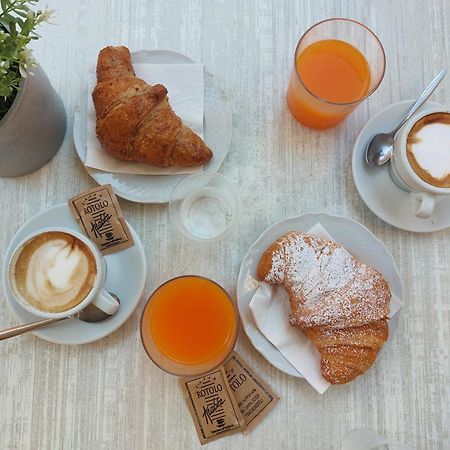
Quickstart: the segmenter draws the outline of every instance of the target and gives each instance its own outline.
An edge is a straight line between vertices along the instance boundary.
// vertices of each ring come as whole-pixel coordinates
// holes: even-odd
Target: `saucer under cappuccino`
[[[436,112],[423,117],[414,124],[409,133],[407,139],[407,156],[409,163],[414,171],[422,180],[431,185],[441,188],[450,188],[450,113],[442,112]]]
[[[16,295],[37,309],[46,312],[59,312],[71,309],[83,301],[91,291],[94,285],[97,273],[95,257],[87,245],[73,235],[58,231],[48,231],[33,237],[24,244],[10,268],[9,276],[11,285]]]

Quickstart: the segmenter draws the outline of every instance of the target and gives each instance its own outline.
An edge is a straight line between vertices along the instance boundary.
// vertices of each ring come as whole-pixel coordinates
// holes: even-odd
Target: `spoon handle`
[[[47,319],[27,324],[14,327],[0,331],[0,341],[16,336],[20,335],[33,330],[44,327],[49,325],[66,319],[66,317],[62,317],[64,318]]]
[[[400,129],[410,118],[425,102],[431,95],[447,73],[447,69],[442,69],[438,74],[425,89],[413,105],[407,115],[395,129],[392,133],[394,136]]]

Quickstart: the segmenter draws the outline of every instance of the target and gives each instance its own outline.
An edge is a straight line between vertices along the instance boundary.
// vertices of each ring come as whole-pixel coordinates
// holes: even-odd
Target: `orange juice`
[[[237,322],[235,310],[231,301],[226,292],[218,285],[212,281],[205,278],[194,276],[187,276],[174,279],[164,284],[155,291],[143,316],[142,329],[144,333],[150,332],[154,344],[163,355],[178,364],[187,365],[199,365],[214,361],[220,363],[232,349],[237,334]]]
[[[327,39],[314,42],[299,53],[296,58],[295,67],[290,80],[287,97],[289,108],[296,119],[307,126],[320,129],[335,125],[345,118],[354,108],[357,102],[363,98],[368,93],[371,81],[369,64],[363,54],[357,49],[345,41],[334,39]]]

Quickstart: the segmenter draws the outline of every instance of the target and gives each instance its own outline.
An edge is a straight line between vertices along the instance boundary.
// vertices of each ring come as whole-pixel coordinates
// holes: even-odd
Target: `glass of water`
[[[392,440],[380,435],[369,429],[360,428],[350,431],[344,438],[341,445],[341,450],[412,450],[409,446]]]
[[[174,188],[169,201],[169,218],[174,227],[185,236],[197,242],[217,242],[226,238],[236,229],[240,219],[241,211],[241,203],[239,193],[235,185],[223,175],[215,173],[203,173],[191,175],[185,178]]]

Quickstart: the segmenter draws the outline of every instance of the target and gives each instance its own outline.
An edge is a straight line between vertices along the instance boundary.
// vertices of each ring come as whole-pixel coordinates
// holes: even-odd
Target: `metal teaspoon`
[[[23,325],[21,325],[0,331],[0,341],[16,336],[20,335],[33,330],[42,328],[61,321],[75,318],[87,322],[100,322],[113,316],[101,310],[91,303],[84,309],[72,316],[62,317],[64,318],[47,319]],[[110,293],[110,295],[114,297],[120,305],[120,301],[116,294]],[[117,310],[113,315],[119,311]]]
[[[380,166],[386,163],[391,157],[393,149],[394,139],[397,133],[409,119],[425,102],[429,98],[446,74],[447,70],[443,68],[425,89],[413,105],[406,116],[394,130],[388,133],[380,133],[374,136],[367,146],[365,154],[365,159],[368,164],[375,166]]]

